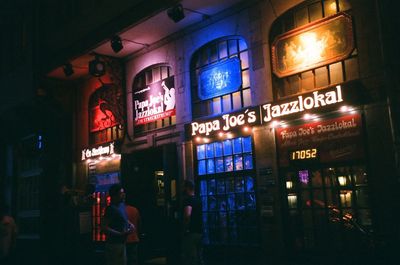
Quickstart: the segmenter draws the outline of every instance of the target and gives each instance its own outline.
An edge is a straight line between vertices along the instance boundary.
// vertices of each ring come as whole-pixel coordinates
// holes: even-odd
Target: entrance
[[[170,251],[169,249],[173,244],[173,239],[179,237],[176,230],[177,204],[177,164],[176,145],[172,144],[155,148],[138,151],[132,154],[125,156],[122,163],[122,180],[123,184],[126,189],[126,201],[139,209],[141,216],[141,223],[140,232],[141,236],[140,253],[141,259],[145,260],[153,258],[165,258]]]
[[[302,165],[281,169],[284,193],[286,232],[287,245],[295,252],[303,254],[309,252],[314,256],[318,254],[326,256],[335,256],[339,253],[348,254],[355,254],[356,250],[368,249],[371,225],[371,212],[368,197],[367,175],[365,165],[354,162],[354,164],[330,165]]]

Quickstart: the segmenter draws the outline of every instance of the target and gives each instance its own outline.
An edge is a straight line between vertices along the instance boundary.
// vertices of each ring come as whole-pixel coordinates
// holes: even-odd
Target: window
[[[348,245],[362,245],[360,238],[370,233],[372,224],[371,217],[371,212],[368,195],[368,184],[365,166],[361,165],[348,165],[343,166],[316,168],[307,168],[296,171],[289,170],[285,174],[285,188],[287,196],[288,218],[290,231],[289,231],[295,242],[301,242],[301,246],[306,249],[321,248],[321,251],[333,251],[347,248]],[[330,248],[325,247],[330,244]]]
[[[122,89],[113,84],[104,84],[92,94],[89,100],[89,141],[91,145],[113,141],[123,137],[124,113],[124,106],[122,94]]]
[[[284,77],[279,78],[273,74],[274,97],[278,100],[290,96],[334,85],[359,78],[359,68],[357,56],[357,49],[356,47],[348,58],[316,68]],[[345,12],[351,14],[351,8],[348,0],[320,0],[316,1],[309,1],[290,10],[275,21],[271,29],[270,36],[270,45],[274,41],[277,36],[299,27],[306,25],[319,19],[325,18],[340,12]]]
[[[230,37],[228,38],[219,39],[207,44],[198,50],[193,56],[191,63],[192,112],[194,118],[198,118],[204,116],[214,115],[233,111],[250,105],[251,101],[249,67],[249,59],[247,44],[241,37]],[[238,74],[240,77],[239,81],[234,80],[235,83],[240,82],[238,88],[219,95],[219,94],[206,98],[202,97],[199,85],[200,75],[208,70],[212,71],[212,67],[228,64],[235,65],[236,60],[238,63]]]
[[[176,124],[175,105],[175,92],[172,68],[164,64],[158,64],[145,69],[134,78],[132,89],[132,93],[134,108],[134,117],[135,121],[134,130],[134,135],[141,135],[149,131],[167,127]],[[144,103],[149,100],[150,96],[158,95],[158,89],[164,98],[164,100],[160,107],[163,109],[156,114],[151,114],[149,108],[144,104],[139,106],[139,104]],[[173,106],[169,107],[166,100],[166,97],[173,98]],[[169,95],[164,91],[164,87],[159,90],[163,83],[166,84],[169,91]],[[151,91],[155,89],[157,93]],[[145,91],[142,94],[141,91]],[[137,122],[139,118],[140,122]],[[146,88],[151,88],[150,90]]]
[[[248,136],[209,143],[196,146],[197,167],[197,171],[200,194],[202,205],[204,243],[210,245],[257,245],[257,224],[255,186],[255,175],[253,162],[252,143],[252,138]]]

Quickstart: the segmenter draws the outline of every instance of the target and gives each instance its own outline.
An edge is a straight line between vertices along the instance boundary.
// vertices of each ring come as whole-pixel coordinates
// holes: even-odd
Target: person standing
[[[106,244],[105,248],[107,265],[126,265],[126,248],[125,244],[128,235],[132,233],[135,229],[134,225],[129,222],[124,203],[125,197],[125,192],[120,184],[115,184],[110,187],[109,191],[109,195],[111,199],[111,203],[105,210],[102,223],[103,229],[106,235]]]
[[[8,208],[4,202],[0,201],[0,264],[8,265],[9,264],[14,264],[12,258],[13,260],[13,254],[16,245],[16,241],[17,227],[13,217],[8,214]]]
[[[128,219],[134,226],[135,228],[133,232],[127,236],[126,244],[127,260],[127,264],[130,265],[139,265],[138,256],[139,232],[140,230],[140,214],[137,208],[133,206],[126,204],[126,211]]]
[[[182,243],[182,247],[183,265],[199,265],[203,264],[202,251],[202,230],[201,207],[201,203],[195,195],[195,187],[193,182],[186,180],[184,183],[183,215],[183,225],[184,233]]]

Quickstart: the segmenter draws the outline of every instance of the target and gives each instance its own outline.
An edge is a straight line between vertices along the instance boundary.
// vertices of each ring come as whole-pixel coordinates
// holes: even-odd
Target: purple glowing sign
[[[238,57],[233,57],[221,62],[212,65],[201,70],[199,74],[198,85],[198,95],[201,100],[205,100],[211,98],[219,96],[237,91],[241,86],[242,83],[240,61]]]
[[[304,184],[308,184],[309,180],[309,174],[308,170],[302,170],[298,172],[299,180],[300,182]]]

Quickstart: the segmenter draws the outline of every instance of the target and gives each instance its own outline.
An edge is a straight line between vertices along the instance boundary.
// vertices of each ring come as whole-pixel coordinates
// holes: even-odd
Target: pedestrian
[[[14,219],[8,212],[8,208],[6,204],[2,201],[0,201],[0,263],[5,265],[14,264],[13,256],[15,249],[16,245],[16,241],[17,227]]]
[[[109,195],[111,199],[110,205],[106,207],[105,212],[103,218],[102,226],[104,231],[106,235],[106,244],[105,248],[107,265],[126,265],[126,242],[127,236],[133,232],[135,228],[133,224],[129,222],[124,203],[125,197],[125,193],[123,187],[119,184],[115,184],[110,187],[109,191]]]
[[[128,265],[137,265],[139,264],[138,257],[138,245],[140,240],[139,238],[140,224],[141,220],[139,211],[136,207],[126,204],[126,211],[128,218],[129,221],[133,224],[135,228],[133,232],[132,233],[128,235],[126,242],[127,262]]]
[[[183,216],[183,232],[182,249],[183,265],[199,265],[203,264],[202,251],[203,253],[202,244],[202,228],[201,207],[201,203],[199,199],[195,196],[195,187],[193,182],[186,180],[184,183]]]

